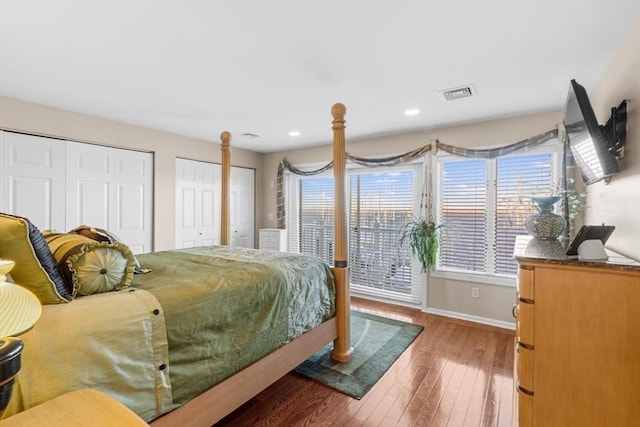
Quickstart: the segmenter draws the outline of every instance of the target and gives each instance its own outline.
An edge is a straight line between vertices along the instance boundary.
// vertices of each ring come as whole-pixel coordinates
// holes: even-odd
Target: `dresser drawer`
[[[518,344],[517,349],[517,383],[523,388],[528,391],[534,392],[533,383],[534,355],[534,350]]]
[[[518,334],[517,338],[518,342],[526,345],[532,347],[534,346],[534,304],[520,301],[518,304],[517,333]]]
[[[279,236],[270,234],[260,235],[260,240],[263,244],[271,246],[277,246],[279,243]]]
[[[518,400],[518,427],[534,427],[534,396],[531,395],[525,392],[518,388],[517,396]]]
[[[519,298],[530,301],[534,301],[534,290],[535,276],[534,278],[535,270],[530,267],[521,267],[518,275],[517,290]]]

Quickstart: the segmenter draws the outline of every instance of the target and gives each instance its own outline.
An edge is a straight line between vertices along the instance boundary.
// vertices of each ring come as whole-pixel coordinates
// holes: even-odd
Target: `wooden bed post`
[[[222,163],[221,172],[221,234],[220,243],[224,246],[229,245],[229,200],[230,178],[230,144],[231,134],[225,131],[220,134],[221,144],[221,159]]]
[[[337,332],[338,336],[334,342],[334,346],[331,352],[331,359],[341,362],[349,361],[353,352],[350,342],[350,292],[346,219],[345,186],[345,163],[346,159],[345,144],[345,121],[346,107],[342,104],[338,103],[333,106],[331,111],[333,118],[332,124],[333,134],[333,164],[335,184],[334,215],[334,271],[336,290],[336,304]]]

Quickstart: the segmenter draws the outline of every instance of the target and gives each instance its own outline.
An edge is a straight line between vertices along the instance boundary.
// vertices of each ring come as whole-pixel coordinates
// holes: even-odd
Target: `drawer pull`
[[[518,343],[517,343],[519,347],[522,347],[529,350],[535,350],[535,348],[533,344],[529,344],[518,341]]]
[[[533,397],[534,396],[534,392],[527,389],[523,387],[519,384],[518,385],[518,390],[524,393],[525,394]]]
[[[513,318],[517,319],[517,308],[518,310],[517,304],[514,304],[512,308],[512,314]]]
[[[534,304],[534,300],[533,299],[525,298],[520,297],[519,300],[520,302],[530,304]]]

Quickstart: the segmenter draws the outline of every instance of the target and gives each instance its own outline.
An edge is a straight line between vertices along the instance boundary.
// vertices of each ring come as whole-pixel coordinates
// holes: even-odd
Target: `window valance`
[[[477,158],[495,158],[513,153],[520,150],[527,150],[538,146],[548,141],[558,137],[558,129],[556,128],[535,136],[504,146],[485,149],[473,149],[449,145],[436,140],[431,143],[405,153],[381,158],[366,158],[344,153],[347,160],[362,166],[369,167],[392,166],[412,161],[430,152],[434,153],[439,150],[458,156]],[[285,229],[284,173],[285,169],[294,174],[305,176],[317,175],[329,170],[334,166],[332,161],[318,169],[306,171],[293,166],[287,159],[283,159],[278,167],[277,182],[277,216],[278,228]]]

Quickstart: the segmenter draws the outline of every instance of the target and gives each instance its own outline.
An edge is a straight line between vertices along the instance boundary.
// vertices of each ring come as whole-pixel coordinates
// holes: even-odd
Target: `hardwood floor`
[[[352,309],[424,325],[425,329],[369,392],[359,401],[297,374],[291,372],[221,421],[215,426],[449,426],[453,427],[472,426],[510,426],[512,418],[513,386],[513,331],[427,314],[415,309],[380,303],[352,297]]]

